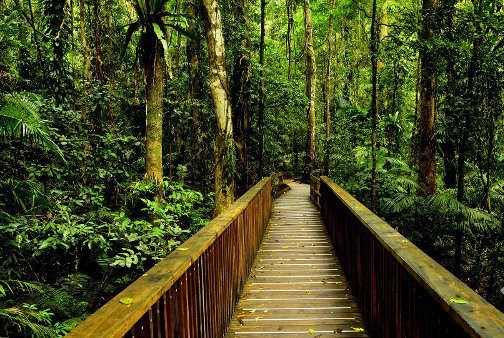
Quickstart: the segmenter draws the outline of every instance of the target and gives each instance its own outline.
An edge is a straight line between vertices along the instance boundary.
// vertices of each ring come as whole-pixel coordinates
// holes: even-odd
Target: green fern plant
[[[44,104],[44,100],[39,96],[33,93],[27,92],[17,92],[15,93],[3,95],[3,104],[0,109],[0,135],[5,139],[13,139],[30,144],[37,144],[56,155],[59,160],[65,162],[64,156],[60,149],[50,137],[50,130],[45,121],[40,117],[39,113]]]
[[[0,329],[0,334],[6,333],[7,334],[12,330],[19,332],[29,333],[36,337],[55,337],[55,333],[47,325],[51,323],[51,318],[52,314],[47,310],[40,310],[33,304],[19,304],[9,305],[10,302],[3,300],[8,294],[13,294],[15,289],[20,289],[24,291],[41,291],[40,287],[36,284],[24,281],[8,279],[0,279],[0,327],[3,327],[4,333]]]

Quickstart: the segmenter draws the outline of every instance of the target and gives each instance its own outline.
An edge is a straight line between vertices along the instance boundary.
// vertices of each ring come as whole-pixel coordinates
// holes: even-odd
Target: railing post
[[[373,337],[504,337],[504,315],[480,296],[373,213],[344,190],[326,177],[320,179],[320,199],[321,213],[329,235],[345,271],[351,287],[361,308],[368,330]],[[464,299],[464,304],[457,303],[454,299]]]
[[[271,208],[271,178],[264,178],[217,217],[156,265],[69,333],[68,337],[150,337],[218,337],[224,334],[244,283],[249,273],[269,219]],[[122,304],[120,300],[126,297],[133,299],[131,304]]]

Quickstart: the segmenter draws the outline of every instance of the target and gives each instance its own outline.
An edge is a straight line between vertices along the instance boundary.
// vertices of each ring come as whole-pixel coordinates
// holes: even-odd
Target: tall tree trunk
[[[309,181],[310,174],[313,168],[315,157],[315,112],[316,90],[316,63],[313,42],[313,34],[312,15],[309,0],[304,0],[305,39],[306,59],[306,90],[309,101],[309,104],[307,114],[308,128],[306,150],[305,166],[303,175],[303,179],[305,182]]]
[[[454,53],[449,53],[447,56],[448,61],[447,62],[446,74],[449,84],[451,84],[450,92],[446,96],[445,101],[447,102],[444,114],[447,122],[445,138],[440,146],[443,153],[443,161],[445,174],[444,177],[444,184],[446,189],[455,189],[457,185],[456,145],[454,141],[458,136],[450,129],[450,125],[454,123],[456,124],[457,117],[455,109],[456,103],[458,99],[458,92],[460,89],[458,85],[459,80],[457,76],[455,65],[457,61],[455,58]],[[447,1],[444,1],[442,5],[443,15],[446,21],[446,30],[449,41],[455,43],[455,37],[453,23],[453,18],[455,10],[455,5],[458,0],[451,0]]]
[[[210,87],[215,109],[217,125],[215,147],[215,208],[214,215],[218,215],[232,203],[234,198],[234,154],[235,148],[233,143],[232,114],[231,104],[229,96],[229,88],[226,65],[225,47],[221,21],[221,16],[217,0],[202,0],[206,34],[210,63]]]
[[[263,176],[264,168],[264,125],[265,103],[264,80],[264,60],[265,38],[265,13],[266,1],[262,0],[260,4],[261,8],[260,38],[259,55],[260,70],[259,73],[260,82],[259,87],[259,111],[258,116],[259,138],[259,162],[258,175],[260,179]]]
[[[103,52],[103,48],[101,34],[101,24],[100,11],[101,5],[100,0],[95,0],[93,10],[94,21],[95,49],[95,68],[96,74],[101,85],[104,86],[108,83],[105,76],[105,64]],[[105,103],[109,121],[114,126],[113,108],[111,103],[108,99]],[[101,116],[99,120],[101,125],[103,118],[102,120]]]
[[[163,122],[163,95],[164,81],[163,48],[154,31],[148,31],[143,49],[150,52],[143,56],[144,60],[143,69],[146,82],[146,94],[147,98],[146,109],[146,135],[145,146],[146,150],[145,155],[145,174],[146,178],[157,182],[160,189],[160,195],[162,192],[163,166],[162,138],[163,136],[162,128]]]
[[[436,26],[437,10],[439,7],[439,0],[423,0],[422,13],[422,27],[421,36],[424,46],[420,51],[421,70],[420,91],[420,113],[418,126],[419,136],[419,181],[420,187],[419,194],[423,196],[428,196],[436,193],[436,146],[434,137],[436,112],[435,97],[436,76],[435,63],[435,56],[432,50],[427,46],[431,46],[436,33]]]
[[[473,47],[472,54],[467,73],[467,84],[465,109],[463,111],[463,123],[462,134],[458,146],[459,155],[458,160],[457,195],[457,200],[463,203],[465,198],[465,165],[467,153],[467,149],[469,145],[469,136],[472,130],[472,118],[473,110],[477,108],[476,78],[479,70],[480,56],[480,37],[476,36],[473,42]],[[463,230],[457,229],[455,235],[455,240],[454,275],[460,276],[462,269],[462,251],[464,238],[464,234]],[[481,14],[481,4],[480,0],[473,0],[476,14]],[[475,23],[477,34],[481,34],[481,27],[479,23]]]
[[[186,53],[188,62],[188,66],[187,70],[189,75],[188,82],[188,101],[192,103],[191,108],[191,142],[192,153],[190,167],[191,177],[196,177],[200,170],[200,158],[203,148],[201,131],[202,125],[200,100],[202,100],[203,81],[200,62],[201,45],[199,39],[188,39],[186,49]],[[198,0],[187,1],[187,13],[195,18],[199,18],[200,10]],[[195,36],[199,35],[197,20],[190,20],[188,29]]]
[[[287,76],[289,81],[291,78],[291,74],[292,52],[292,39],[294,27],[294,15],[293,11],[294,11],[295,0],[286,0],[287,15],[288,25],[287,29],[286,42],[286,52],[288,63],[288,72]]]
[[[371,61],[372,69],[372,77],[371,81],[372,85],[372,97],[371,104],[372,126],[371,136],[372,156],[371,185],[371,208],[373,212],[376,212],[377,195],[376,190],[377,150],[377,129],[378,119],[377,96],[377,84],[378,62],[378,57],[379,31],[376,17],[377,9],[377,4],[376,0],[373,0],[372,7],[372,18],[370,42]]]
[[[330,112],[331,94],[331,78],[332,58],[333,36],[333,16],[334,4],[333,0],[329,1],[330,7],[331,12],[328,19],[328,48],[327,55],[326,76],[324,84],[324,90],[325,108],[324,112],[325,134],[326,139],[325,143],[324,156],[324,170],[326,175],[330,174],[329,173],[329,166],[330,152],[329,141],[331,130]]]
[[[82,103],[81,110],[81,118],[84,123],[87,117],[88,91],[89,79],[89,75],[91,64],[91,58],[89,48],[87,42],[86,36],[85,17],[85,0],[79,0],[79,29],[81,41],[83,60],[84,58],[83,71]]]
[[[233,89],[231,94],[231,98],[233,115],[233,129],[238,158],[236,177],[236,190],[238,195],[240,195],[248,190],[249,181],[248,176],[247,151],[246,137],[248,132],[248,121],[250,102],[249,88],[250,86],[250,48],[251,43],[247,32],[250,31],[247,13],[245,12],[246,4],[246,0],[239,0],[233,8],[233,18],[238,24],[240,31],[238,36],[241,36],[240,45],[234,55],[233,78]]]

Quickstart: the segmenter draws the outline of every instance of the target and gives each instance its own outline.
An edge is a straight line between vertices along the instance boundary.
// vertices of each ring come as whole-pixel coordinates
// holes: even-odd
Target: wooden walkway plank
[[[346,278],[335,254],[329,238],[326,234],[319,212],[309,201],[309,185],[291,183],[291,190],[280,197],[274,202],[271,219],[250,275],[228,329],[226,337],[240,337],[244,336],[269,337],[367,337],[360,311],[348,287]]]

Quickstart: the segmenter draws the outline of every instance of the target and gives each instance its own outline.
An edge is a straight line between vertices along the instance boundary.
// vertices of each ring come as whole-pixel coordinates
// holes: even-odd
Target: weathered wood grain
[[[271,219],[248,280],[227,332],[227,337],[250,336],[274,337],[278,336],[287,337],[368,337],[367,333],[360,331],[364,326],[358,306],[348,288],[347,282],[328,237],[324,230],[319,213],[309,201],[309,186],[293,183],[290,190],[277,199],[274,204]]]
[[[326,177],[321,177],[320,198],[321,210],[327,229],[336,249],[359,302],[370,331],[377,336],[428,337],[504,337],[504,315],[457,278],[359,202],[347,192]],[[457,304],[451,300],[457,298],[467,300],[467,304]]]

